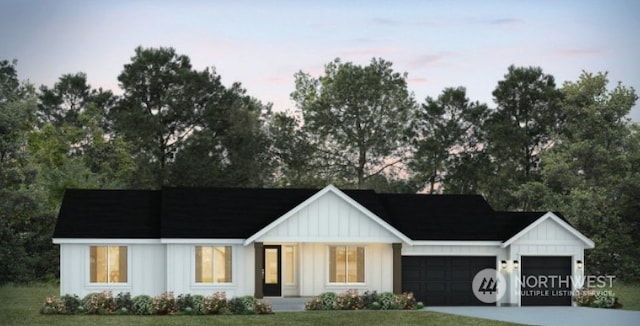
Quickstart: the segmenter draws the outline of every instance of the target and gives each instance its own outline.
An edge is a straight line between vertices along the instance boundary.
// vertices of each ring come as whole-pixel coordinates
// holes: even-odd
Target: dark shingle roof
[[[161,193],[156,191],[130,190],[82,190],[70,189],[66,190],[53,236],[55,238],[160,238],[160,201]]]
[[[166,188],[156,191],[118,190],[66,190],[53,238],[227,238],[246,239],[318,192],[318,189],[202,188]],[[371,190],[342,190],[345,194],[413,240],[506,240],[544,214],[535,212],[524,213],[504,212],[495,212],[480,195],[379,194]]]

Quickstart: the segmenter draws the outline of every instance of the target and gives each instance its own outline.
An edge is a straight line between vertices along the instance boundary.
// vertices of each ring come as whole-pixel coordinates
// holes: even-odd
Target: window
[[[329,283],[364,283],[364,247],[333,246],[329,248]]]
[[[127,246],[90,246],[90,283],[127,283]]]
[[[284,260],[285,268],[284,266],[285,276],[285,284],[295,284],[295,265],[294,246],[284,246]]]
[[[232,283],[232,246],[196,246],[196,283]]]

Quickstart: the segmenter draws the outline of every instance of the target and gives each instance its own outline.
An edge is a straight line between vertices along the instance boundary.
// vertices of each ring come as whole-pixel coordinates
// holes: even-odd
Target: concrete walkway
[[[574,325],[585,326],[594,325],[640,325],[640,311],[631,311],[615,309],[603,309],[579,307],[429,307],[425,310],[431,311],[473,317],[517,323],[532,325],[559,325],[563,326]]]
[[[311,299],[310,297],[293,297],[289,298],[273,297],[266,297],[265,300],[272,305],[272,310],[275,312],[286,312],[305,311],[305,303]]]

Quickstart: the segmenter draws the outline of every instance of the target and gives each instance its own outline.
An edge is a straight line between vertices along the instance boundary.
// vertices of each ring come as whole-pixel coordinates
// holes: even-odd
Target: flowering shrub
[[[134,314],[139,315],[150,315],[154,313],[153,308],[153,303],[152,305],[153,298],[147,295],[140,295],[132,298],[132,310]]]
[[[160,295],[153,298],[152,303],[153,310],[155,314],[164,315],[169,314],[173,314],[176,310],[176,303],[175,298],[172,292],[165,292]]]
[[[575,302],[578,306],[582,306],[600,308],[615,308],[620,306],[615,295],[612,291],[602,291],[586,288],[578,291],[574,297]]]
[[[226,296],[224,292],[217,292],[212,295],[205,297],[203,303],[203,307],[206,314],[218,314],[225,313],[227,308],[227,301]]]
[[[50,296],[46,298],[44,303],[40,310],[40,313],[45,314],[64,314],[66,310],[65,305],[63,300],[55,296]]]
[[[405,293],[398,295],[388,292],[377,294],[377,292],[369,292],[359,295],[357,290],[349,290],[337,295],[331,292],[327,292],[312,298],[305,303],[305,310],[329,310],[333,309],[348,310],[370,309],[373,310],[410,309],[421,309],[425,306],[421,303],[417,303],[413,293]]]
[[[397,309],[412,310],[416,308],[416,300],[413,293],[411,292],[407,292],[409,293],[403,293],[400,295],[396,295],[395,298],[394,303],[395,309]]]
[[[359,310],[364,308],[364,304],[362,299],[359,295],[357,290],[348,290],[336,296],[335,301],[335,305],[336,309],[341,310]]]
[[[256,300],[255,305],[255,313],[258,314],[273,314],[272,308],[271,304],[270,304],[264,300]]]
[[[82,300],[83,312],[87,314],[108,314],[113,313],[116,309],[115,302],[111,291],[104,291],[97,293],[91,293],[85,296]]]
[[[139,295],[132,298],[129,293],[120,293],[114,298],[110,292],[89,293],[81,301],[77,295],[66,295],[59,298],[55,296],[48,296],[39,311],[43,314],[109,314],[164,315],[178,313],[189,315],[220,314],[273,314],[272,306],[264,300],[257,300],[251,296],[238,297],[227,300],[224,292],[217,292],[210,296],[205,297],[201,295],[179,295],[176,299],[172,292],[166,292],[153,298],[147,295]]]

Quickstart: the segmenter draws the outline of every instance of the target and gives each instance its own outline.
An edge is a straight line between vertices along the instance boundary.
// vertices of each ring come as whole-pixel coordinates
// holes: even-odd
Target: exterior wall
[[[73,244],[63,243],[60,247],[60,294],[75,294],[82,297],[90,293],[104,291],[111,291],[115,294],[122,292],[130,292],[132,296],[143,294],[156,295],[165,291],[164,283],[166,262],[164,256],[165,247],[159,244],[93,243]],[[128,249],[128,274],[129,278],[127,284],[90,284],[89,279],[89,261],[90,249],[91,245],[126,245]]]
[[[257,241],[273,243],[284,242],[314,242],[318,243],[335,242],[356,242],[360,243],[369,242],[386,243],[399,242],[396,236],[352,205],[348,203],[332,192],[327,193],[302,208],[291,216],[262,236]]]
[[[213,243],[199,244],[167,244],[167,264],[166,289],[177,294],[191,294],[210,295],[216,292],[225,292],[228,298],[247,295],[253,295],[254,287],[254,275],[253,248],[250,246],[237,245],[232,245],[232,282],[228,284],[199,284],[195,283],[195,246],[200,245],[217,245]]]
[[[572,261],[572,273],[574,278],[584,277],[584,269],[577,269],[576,264],[578,260],[584,261],[584,254],[585,244],[563,227],[551,219],[547,219],[541,223],[518,239],[508,247],[508,258],[511,262],[516,261],[522,262],[522,256],[570,256]],[[509,275],[507,295],[508,301],[511,305],[520,305],[520,290],[518,281],[521,276],[521,268],[516,269],[511,265],[508,271]],[[578,287],[574,285],[573,290],[577,290]]]
[[[300,259],[300,296],[314,296],[326,291],[338,292],[342,292],[349,289],[357,289],[361,291],[370,290],[375,290],[379,292],[393,291],[393,283],[392,248],[390,244],[348,244],[351,245],[365,246],[365,280],[364,284],[354,283],[341,285],[337,284],[329,284],[328,280],[329,270],[328,261],[329,263],[329,244],[311,243],[302,243],[300,246],[301,250]]]

